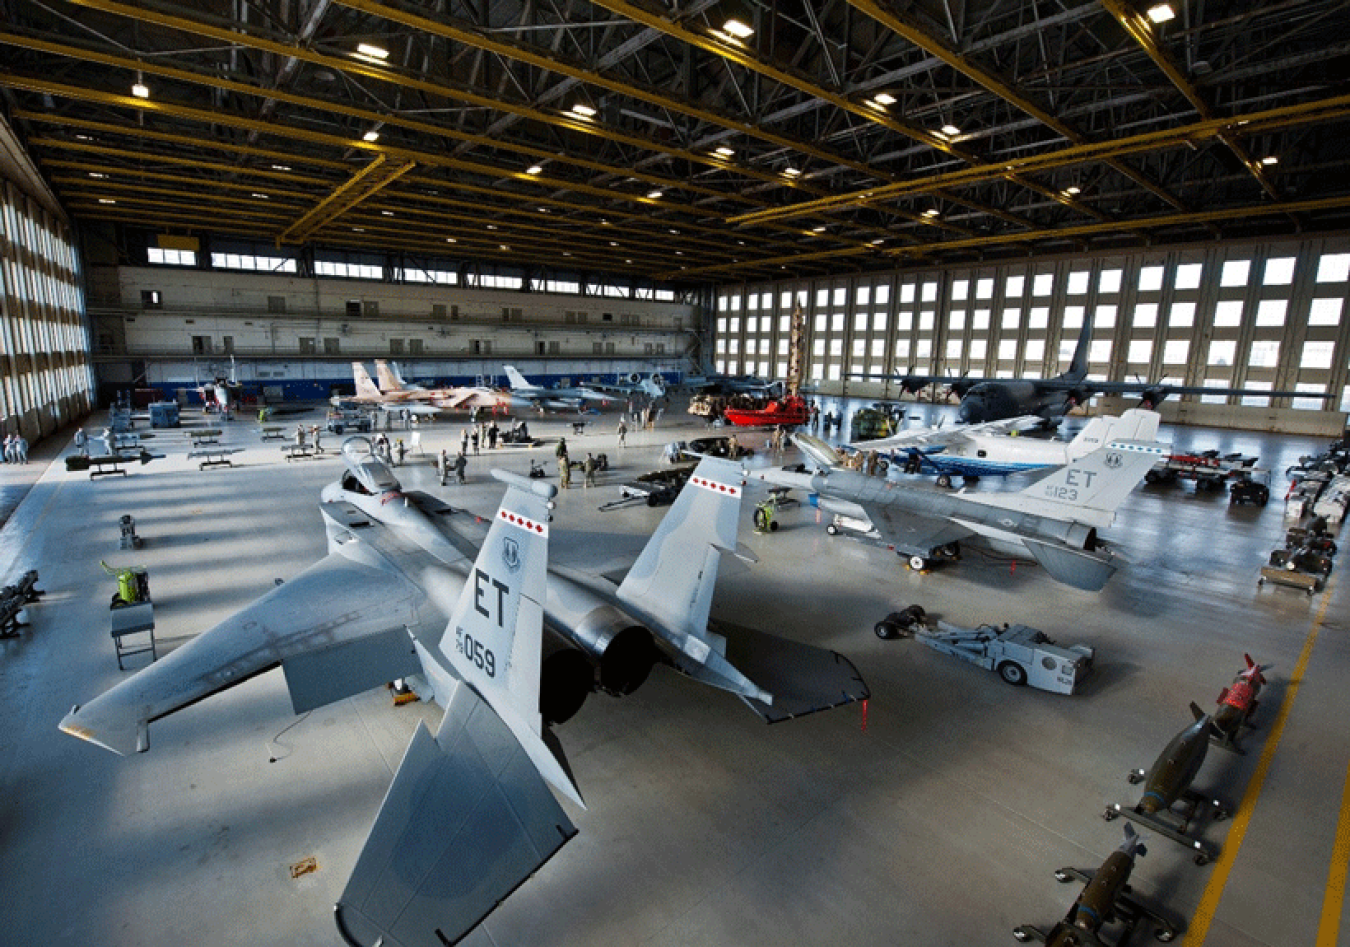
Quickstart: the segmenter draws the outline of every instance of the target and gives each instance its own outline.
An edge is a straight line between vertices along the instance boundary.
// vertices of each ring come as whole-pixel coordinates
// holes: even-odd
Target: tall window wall
[[[1233,245],[919,272],[910,271],[721,288],[715,330],[715,361],[718,371],[781,377],[786,374],[789,313],[799,304],[807,315],[806,376],[825,391],[838,391],[847,382],[893,378],[912,372],[978,377],[1047,377],[1066,369],[1087,318],[1092,319],[1088,374],[1094,379],[1167,381],[1185,385],[1308,392],[1288,403],[1297,410],[1350,409],[1350,240],[1329,238],[1295,243]],[[1201,401],[1265,406],[1273,399],[1255,394],[1244,396],[1205,395]]]
[[[0,193],[0,331],[0,427],[6,433],[19,432],[32,441],[90,410],[92,388],[88,341],[83,314],[83,304],[74,249],[65,226],[39,204],[7,182]]]

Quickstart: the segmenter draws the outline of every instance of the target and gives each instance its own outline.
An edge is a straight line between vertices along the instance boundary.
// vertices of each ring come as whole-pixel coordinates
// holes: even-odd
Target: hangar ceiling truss
[[[1147,3],[1124,0],[1073,2],[823,0],[480,0],[207,0],[189,5],[152,0],[0,0],[0,93],[6,113],[74,218],[146,228],[509,265],[535,271],[595,271],[692,284],[1012,258],[1168,243],[1342,230],[1350,223],[1350,154],[1345,147],[1350,99],[1350,4],[1342,0],[1172,2],[1173,19],[1155,23]],[[750,30],[729,33],[733,17]]]

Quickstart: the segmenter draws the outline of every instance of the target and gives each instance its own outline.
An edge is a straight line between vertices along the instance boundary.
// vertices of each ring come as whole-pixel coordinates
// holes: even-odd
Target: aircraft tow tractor
[[[891,613],[873,629],[879,638],[890,639],[907,634],[937,651],[954,656],[999,674],[1004,681],[1017,686],[1026,685],[1055,693],[1072,694],[1091,671],[1095,657],[1095,649],[1084,645],[1061,647],[1041,631],[1022,625],[981,625],[975,628],[960,627],[940,620],[929,622],[922,606],[912,605],[902,611]]]

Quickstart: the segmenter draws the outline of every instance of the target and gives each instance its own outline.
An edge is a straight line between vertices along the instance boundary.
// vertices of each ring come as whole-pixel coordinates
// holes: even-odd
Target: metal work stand
[[[110,632],[115,644],[119,670],[125,670],[123,662],[124,657],[147,652],[151,654],[151,662],[157,660],[153,603],[148,601],[110,608]],[[148,632],[148,642],[130,646],[124,643],[124,636]]]

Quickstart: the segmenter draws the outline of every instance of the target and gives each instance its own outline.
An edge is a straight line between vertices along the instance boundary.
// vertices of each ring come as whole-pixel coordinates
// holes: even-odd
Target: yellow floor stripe
[[[1336,947],[1350,861],[1350,769],[1348,769],[1341,802],[1341,807],[1316,943],[1317,947]]]
[[[1300,687],[1331,598],[1332,579],[1325,587],[1322,601],[1288,684],[1284,699],[1266,740],[1266,744],[1255,771],[1235,814],[1221,854],[1186,932],[1186,942],[1189,947],[1200,947],[1204,944],[1229,876],[1235,862],[1295,698]]]

